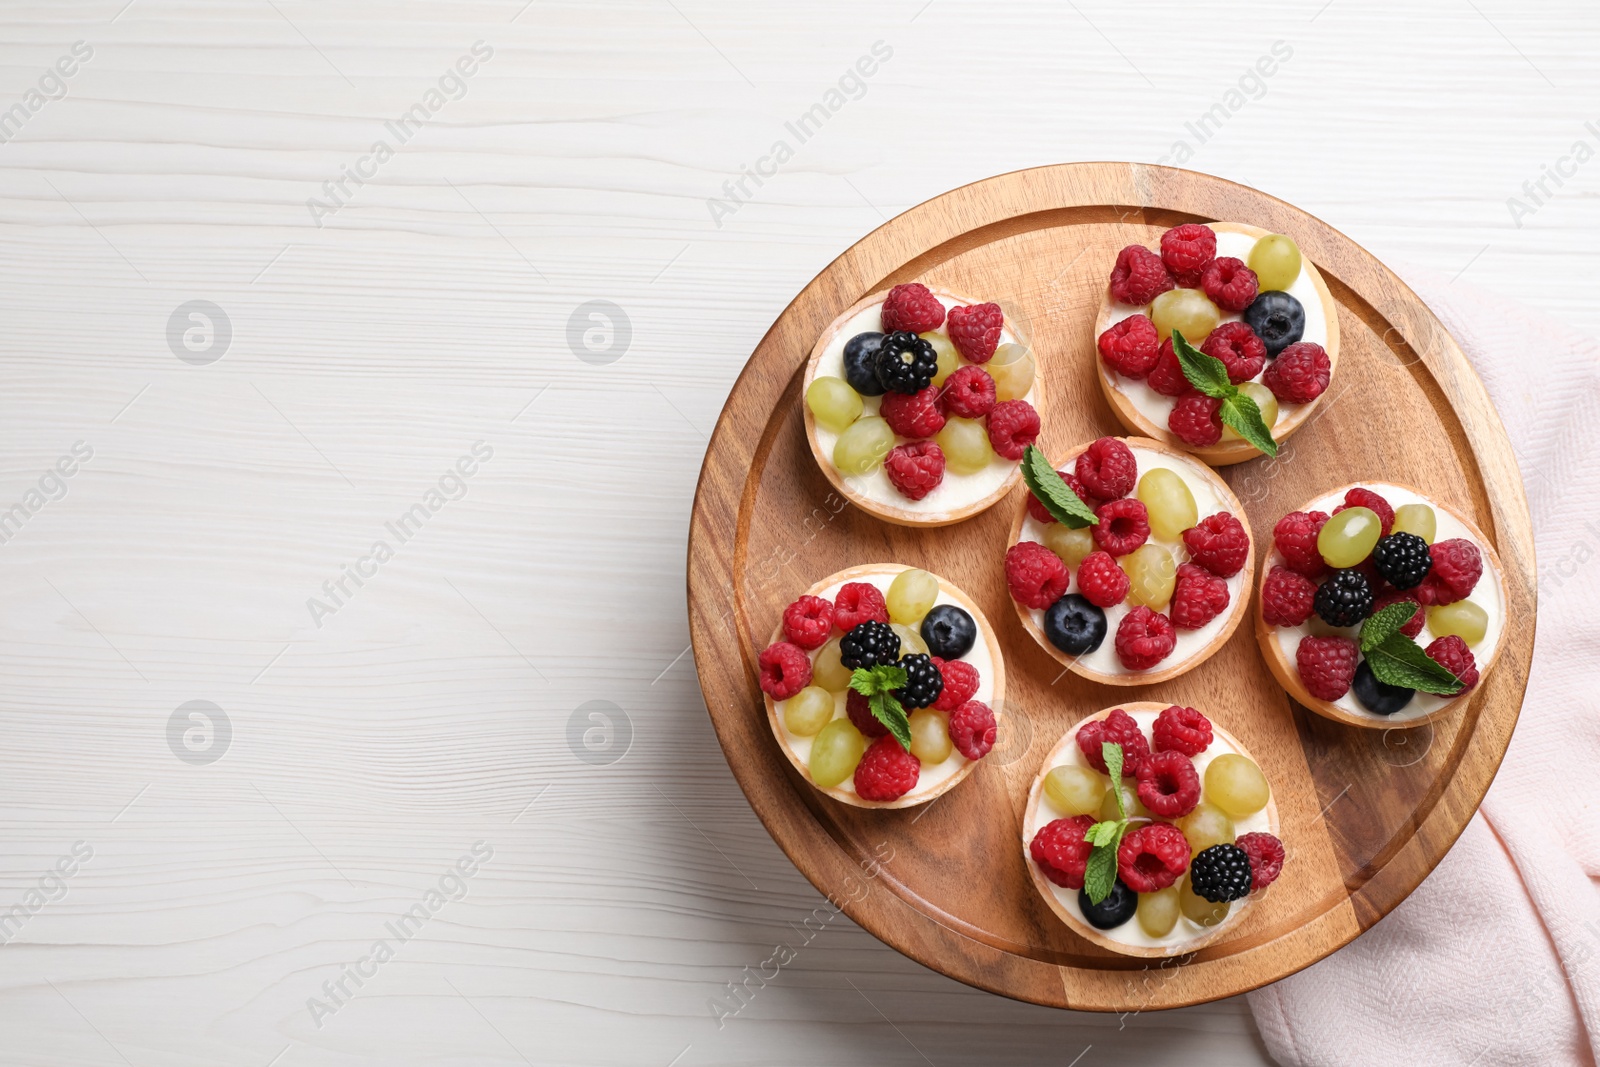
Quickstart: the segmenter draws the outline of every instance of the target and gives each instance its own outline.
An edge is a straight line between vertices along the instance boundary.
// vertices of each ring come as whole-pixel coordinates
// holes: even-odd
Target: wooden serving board
[[[759,817],[796,865],[858,923],[901,952],[953,978],[1015,998],[1079,1010],[1132,1011],[1181,1006],[1238,994],[1297,971],[1342,946],[1388,913],[1433,869],[1469,821],[1498,767],[1518,716],[1534,641],[1535,577],[1531,526],[1511,447],[1483,387],[1454,342],[1417,296],[1371,255],[1321,221],[1265,194],[1203,174],[1135,164],[1099,163],[1033,168],[965,186],[912,209],[860,240],[808,285],[769,330],[734,387],[707,451],[692,515],[688,560],[689,609],[695,659],[708,709],[731,768]],[[1221,468],[1261,545],[1277,517],[1319,491],[1361,479],[1405,482],[1458,509],[1484,531],[1504,562],[1511,626],[1497,667],[1459,713],[1413,730],[1357,730],[1310,713],[1286,696],[1263,663],[1250,627],[1240,627],[1212,659],[1180,678],[1144,689],[1116,689],[1069,674],[1025,634],[1008,604],[1001,563],[1015,502],[1008,498],[971,520],[932,531],[894,526],[847,505],[816,466],[804,433],[799,383],[809,350],[829,321],[864,295],[911,279],[1000,302],[1033,341],[1051,399],[1040,444],[1051,455],[1098,436],[1122,433],[1096,383],[1093,323],[1116,251],[1182,222],[1243,221],[1291,235],[1322,272],[1339,306],[1341,365],[1318,416],[1287,442],[1278,457]],[[1188,956],[1160,962],[1117,956],[1070,932],[1032,889],[1017,842],[1028,789],[1048,749],[1077,719],[1130,698],[1204,707],[1256,755],[1275,790],[1289,862],[1280,881],[1231,935]],[[850,809],[811,789],[782,756],[767,726],[755,661],[783,606],[819,578],[855,563],[889,560],[929,568],[970,592],[996,626],[1007,661],[1006,730],[976,774],[929,806],[900,811]]]

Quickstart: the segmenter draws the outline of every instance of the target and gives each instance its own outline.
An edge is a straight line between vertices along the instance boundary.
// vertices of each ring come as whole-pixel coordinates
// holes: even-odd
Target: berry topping
[[[1226,581],[1216,576],[1205,568],[1191,563],[1179,565],[1169,610],[1172,623],[1177,629],[1194,630],[1202,628],[1223,612],[1230,602],[1230,592]]]
[[[874,365],[878,380],[884,389],[904,394],[914,394],[928,388],[938,369],[936,351],[931,343],[910,332],[894,332],[886,335],[879,346]]]
[[[1142,605],[1132,609],[1119,623],[1115,639],[1115,648],[1119,661],[1124,668],[1131,671],[1148,670],[1170,655],[1176,644],[1176,634],[1172,622],[1165,616]]]
[[[873,585],[861,581],[844,584],[835,595],[834,610],[834,623],[843,633],[848,633],[864,621],[873,620],[886,624],[890,622],[883,593]]]
[[[1101,774],[1108,774],[1102,748],[1103,743],[1112,743],[1120,746],[1123,756],[1123,777],[1133,777],[1139,765],[1149,754],[1148,743],[1132,716],[1122,709],[1114,709],[1103,719],[1087,720],[1077,732],[1076,743],[1086,762]]]
[[[1080,889],[1083,883],[1088,859],[1093,847],[1084,836],[1095,821],[1090,815],[1081,816],[1055,820],[1040,828],[1030,844],[1030,855],[1048,880],[1067,889]]]
[[[895,691],[895,695],[905,709],[912,709],[926,707],[934,703],[941,694],[943,686],[942,674],[929,655],[918,653],[901,656],[897,665],[906,672],[907,679],[904,686]]]
[[[1126,598],[1130,585],[1129,577],[1113,556],[1104,551],[1094,551],[1079,564],[1077,579],[1080,591],[1094,605],[1105,608],[1120,604]]]
[[[999,342],[1003,326],[1003,312],[998,304],[990,302],[966,307],[954,307],[949,310],[947,331],[951,341],[962,357],[974,364],[986,363],[994,354]]]
[[[1274,290],[1262,291],[1242,313],[1243,320],[1263,342],[1270,357],[1276,357],[1289,346],[1301,340],[1305,323],[1304,309],[1299,300],[1285,292]]]
[[[1204,341],[1200,351],[1222,361],[1225,366],[1231,383],[1238,384],[1255,378],[1261,371],[1266,362],[1266,347],[1245,323],[1234,321],[1221,323]]]
[[[1086,922],[1097,929],[1108,930],[1120,927],[1135,916],[1139,899],[1138,894],[1120,879],[1114,880],[1110,893],[1097,904],[1090,899],[1087,890],[1080,889],[1077,899],[1080,911]]]
[[[1233,844],[1218,844],[1206,848],[1194,857],[1189,868],[1189,886],[1195,894],[1213,903],[1223,903],[1241,899],[1251,892],[1253,878],[1249,857],[1244,850]]]
[[[899,445],[890,450],[884,461],[885,473],[891,483],[903,495],[912,500],[921,500],[942,483],[945,470],[945,460],[942,450],[935,442],[924,440]]]
[[[1286,856],[1281,840],[1271,834],[1262,832],[1243,834],[1235,840],[1235,845],[1245,853],[1249,862],[1252,876],[1251,887],[1252,892],[1264,889],[1274,882],[1281,872]]]
[[[1110,278],[1110,290],[1112,297],[1123,304],[1138,305],[1149,304],[1157,296],[1174,288],[1174,282],[1161,258],[1141,245],[1129,245],[1119,253]]]
[[[1359,651],[1356,642],[1346,637],[1332,636],[1304,636],[1299,642],[1296,653],[1297,670],[1308,693],[1315,698],[1327,701],[1337,700],[1348,692],[1355,674]]]
[[[1100,501],[1089,492],[1073,471],[1063,470],[1056,472],[1074,493],[1091,508],[1097,507]],[[1030,493],[1026,499],[1029,514],[1042,524],[1047,525],[1056,521],[1050,514],[1041,501]]]
[[[1348,627],[1357,625],[1370,616],[1374,599],[1372,587],[1366,575],[1358,569],[1338,570],[1318,587],[1314,600],[1314,610],[1323,621],[1334,627]]]
[[[1346,492],[1344,503],[1334,509],[1332,514],[1336,515],[1343,511],[1358,507],[1364,507],[1374,512],[1379,518],[1381,525],[1381,536],[1387,536],[1391,532],[1395,518],[1395,511],[1385,498],[1373,491],[1360,487],[1355,487]]]
[[[812,596],[802,596],[785,609],[782,616],[782,629],[787,640],[804,650],[814,650],[826,642],[832,631],[834,616],[833,603],[823,598]]]
[[[1394,603],[1407,602],[1416,605],[1417,609],[1411,618],[1401,627],[1400,632],[1414,639],[1419,635],[1426,620],[1424,611],[1414,592],[1390,589],[1377,597],[1374,602],[1373,615]]]
[[[1325,350],[1320,345],[1309,342],[1300,342],[1286,347],[1262,377],[1262,382],[1280,402],[1288,404],[1303,404],[1312,402],[1325,392],[1331,379],[1331,363]]]
[[[1184,442],[1192,446],[1203,447],[1216,444],[1221,438],[1222,425],[1219,413],[1221,401],[1204,395],[1184,396],[1174,405],[1168,419],[1168,429]]]
[[[1093,442],[1077,457],[1074,471],[1084,488],[1095,498],[1102,501],[1118,500],[1133,491],[1137,482],[1137,462],[1131,450],[1123,440],[1113,437],[1102,437]]]
[[[1140,826],[1125,834],[1118,849],[1117,860],[1119,877],[1135,893],[1153,893],[1172,885],[1182,876],[1189,866],[1189,845],[1183,833],[1171,824],[1158,823]],[[1199,793],[1198,777],[1195,777],[1195,795]],[[1191,765],[1190,774],[1195,774]]]
[[[843,351],[843,360],[847,382],[857,392],[865,396],[878,396],[886,392],[876,376],[876,359],[885,334],[877,332],[864,332],[853,337],[847,342]]]
[[[811,662],[805,651],[789,641],[779,641],[762,651],[758,657],[760,676],[759,683],[762,690],[776,701],[787,700],[811,683],[812,677]]]
[[[967,654],[976,642],[977,632],[974,620],[966,610],[952,603],[932,607],[924,616],[920,626],[920,634],[932,655],[942,657],[947,660],[956,660]]]
[[[1047,608],[1065,593],[1070,581],[1066,566],[1056,554],[1038,542],[1024,541],[1012,546],[1006,553],[1005,568],[1008,590],[1013,598],[1027,607],[1037,609]]]
[[[921,391],[911,394],[889,392],[882,400],[879,413],[895,434],[913,439],[933,437],[943,427],[946,420],[941,405],[941,391],[936,387],[930,385]]]
[[[1203,224],[1190,223],[1167,230],[1160,239],[1160,255],[1162,262],[1178,285],[1190,288],[1198,287],[1206,268],[1216,254],[1216,233]]]
[[[1098,521],[1090,528],[1095,543],[1113,556],[1123,556],[1135,551],[1149,539],[1150,531],[1147,508],[1143,502],[1133,498],[1125,498],[1109,501],[1097,510]]]
[[[1372,562],[1378,573],[1397,590],[1412,589],[1422,582],[1432,566],[1428,543],[1415,534],[1399,532],[1382,537],[1374,548]]]
[[[969,760],[980,760],[993,748],[997,735],[997,726],[993,711],[985,704],[975,700],[967,700],[952,714],[948,726],[949,736],[956,749]]]
[[[1200,778],[1190,758],[1181,752],[1166,751],[1149,754],[1140,764],[1136,773],[1138,797],[1155,817],[1171,819],[1178,818],[1191,812],[1199,801],[1202,790]],[[1188,846],[1185,841],[1184,854],[1187,859]]]
[[[881,309],[882,326],[885,332],[903,331],[918,334],[934,330],[945,322],[946,313],[944,306],[928,287],[920,283],[910,283],[894,286],[887,295]]]
[[[1309,578],[1281,566],[1273,566],[1262,587],[1262,610],[1264,622],[1277,626],[1299,626],[1313,613],[1317,587]]]
[[[1210,722],[1204,715],[1194,708],[1172,705],[1159,714],[1152,727],[1152,749],[1157,753],[1172,751],[1191,757],[1197,756],[1209,746],[1213,739],[1213,730]]]
[[[853,780],[857,794],[864,800],[880,802],[893,801],[908,793],[916,784],[920,773],[921,761],[905,749],[893,736],[886,736],[878,739],[869,747],[857,765]]]
[[[1160,351],[1160,341],[1153,323],[1145,314],[1135,314],[1117,322],[1100,335],[1096,345],[1107,366],[1124,377],[1132,379],[1143,379],[1155,365]]]
[[[1184,373],[1169,337],[1161,342],[1157,358],[1147,375],[1146,379],[1151,388],[1163,395],[1171,397],[1181,397],[1192,392],[1193,388]]]
[[[1433,640],[1424,650],[1427,655],[1453,674],[1464,684],[1461,693],[1466,693],[1476,686],[1480,677],[1473,654],[1460,636],[1450,635]]]
[[[1104,611],[1079,594],[1069,594],[1058,599],[1045,610],[1042,627],[1046,637],[1055,648],[1069,655],[1080,656],[1095,651],[1103,643],[1108,627]]]
[[[1368,660],[1363,659],[1358,666],[1351,685],[1351,692],[1362,707],[1373,714],[1386,716],[1395,714],[1407,706],[1415,695],[1415,689],[1383,682],[1377,678]]]
[[[849,670],[868,669],[880,665],[892,665],[899,659],[901,642],[899,637],[887,623],[874,620],[868,620],[857,625],[846,633],[840,642],[840,659],[843,666]]]
[[[997,403],[987,418],[987,431],[990,443],[996,453],[1010,460],[1021,460],[1027,447],[1036,441],[1041,429],[1040,418],[1033,406],[1025,400],[1015,399]]]
[[[1329,517],[1325,512],[1291,512],[1282,517],[1274,527],[1273,536],[1274,546],[1283,557],[1286,568],[1310,578],[1318,578],[1328,569],[1318,549],[1318,535]]]
[[[889,730],[873,715],[868,697],[850,688],[846,694],[846,713],[851,722],[864,737],[875,739],[887,735]]]
[[[1464,539],[1451,539],[1433,544],[1430,548],[1431,571],[1416,590],[1419,601],[1425,606],[1448,605],[1464,599],[1471,594],[1482,574],[1483,564],[1481,553],[1476,545]]]
[[[950,413],[963,418],[975,419],[987,416],[996,405],[996,385],[990,374],[983,367],[967,366],[957,370],[946,379],[943,388],[943,404]]]
[[[1182,533],[1182,539],[1189,552],[1192,561],[1204,567],[1218,577],[1229,578],[1239,573],[1246,563],[1250,549],[1249,535],[1237,518],[1229,512],[1224,511],[1210,515]]]
[[[1200,284],[1212,302],[1225,312],[1240,313],[1247,309],[1254,301],[1258,294],[1259,287],[1257,275],[1240,260],[1230,257],[1222,257],[1214,260],[1206,267]]]
[[[942,688],[938,697],[932,705],[936,710],[953,711],[974,697],[980,685],[980,674],[976,667],[969,663],[958,660],[947,660],[933,655],[932,662],[939,670],[942,680]]]

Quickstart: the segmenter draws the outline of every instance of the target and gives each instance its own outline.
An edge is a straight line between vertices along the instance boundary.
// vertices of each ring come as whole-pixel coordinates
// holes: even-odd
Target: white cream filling
[[[1018,463],[995,454],[986,467],[972,474],[957,474],[947,468],[941,484],[920,500],[912,500],[900,492],[889,479],[882,465],[865,475],[841,475],[850,489],[868,498],[909,512],[934,514],[954,511],[986,498],[1000,488],[1017,469]],[[862,332],[882,332],[881,303],[862,309],[840,329],[818,359],[814,377],[832,376],[846,381],[843,353],[847,342]],[[839,435],[816,423],[813,428],[823,455],[830,462]],[[862,417],[878,415],[883,397],[862,396]],[[1009,329],[1003,328],[999,344],[1014,343],[1016,339]],[[970,306],[963,302],[939,296],[944,307]],[[1033,404],[1037,387],[1037,357],[1035,384],[1022,399]],[[911,439],[896,436],[895,445],[906,443]],[[958,358],[958,367],[971,365],[963,358]],[[944,334],[947,327],[942,325],[937,332]]]
[[[1502,638],[1505,610],[1500,578],[1485,552],[1483,575],[1467,600],[1486,610],[1488,622],[1484,637],[1477,645],[1469,647],[1479,668],[1491,659]],[[1461,538],[1483,547],[1462,522],[1424,497],[1398,486],[1373,483],[1365,486],[1383,497],[1396,509],[1407,504],[1424,504],[1433,509],[1436,519],[1435,542]],[[1456,698],[1418,691],[1407,706],[1391,716],[1376,715],[1363,708],[1352,690],[1331,703],[1346,711],[1378,721],[1401,723],[1427,715]],[[1294,627],[1274,627],[1280,648],[1293,670],[1300,639],[1308,635],[1341,635],[1359,641],[1360,627],[1338,628],[1329,626],[1313,614],[1305,623]],[[1305,510],[1332,513],[1334,508],[1344,503],[1342,495],[1330,495],[1319,499]],[[1436,636],[1426,623],[1416,640],[1425,648]],[[1281,555],[1273,548],[1265,565],[1268,574],[1271,567],[1284,563]]]

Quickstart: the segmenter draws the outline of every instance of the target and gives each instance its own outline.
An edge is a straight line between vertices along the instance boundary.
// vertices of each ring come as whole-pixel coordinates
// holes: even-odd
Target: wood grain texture
[[[1465,825],[1494,775],[1517,717],[1532,650],[1532,625],[1509,635],[1499,669],[1437,733],[1424,759],[1398,768],[1369,731],[1318,729],[1324,721],[1286,699],[1248,632],[1235,634],[1215,656],[1150,697],[1216,710],[1259,761],[1273,786],[1295,862],[1262,905],[1147,991],[1125,957],[1099,948],[1059,925],[1031,887],[1016,842],[1021,811],[1044,747],[1084,713],[1110,704],[1106,688],[1058,668],[1003,610],[1004,507],[936,533],[892,527],[850,508],[804,541],[793,534],[827,489],[812,465],[800,415],[799,383],[810,339],[863,294],[914,278],[959,291],[987,292],[1023,308],[1053,403],[1041,439],[1048,455],[1114,426],[1097,385],[1092,332],[1109,252],[1180,222],[1249,219],[1273,232],[1293,232],[1338,299],[1342,339],[1341,387],[1277,457],[1220,471],[1245,506],[1258,543],[1274,518],[1322,486],[1361,477],[1411,482],[1475,518],[1505,561],[1509,614],[1532,620],[1534,596],[1531,530],[1514,457],[1480,383],[1454,343],[1404,284],[1360,247],[1305,213],[1248,188],[1190,172],[1132,164],[1076,164],[1025,171],[966,186],[914,208],[852,246],[803,290],[768,333],[736,384],[708,448],[692,517],[689,558],[691,632],[707,707],[739,784],[778,842],[820,889],[833,891],[885,848],[897,858],[876,880],[879,891],[845,907],[867,929],[921,962],[981,988],[1044,1004],[1102,1011],[1181,1006],[1245,991],[1298,970],[1351,940],[1419,884]],[[895,558],[946,576],[970,592],[998,623],[1009,666],[1008,736],[961,791],[953,791],[916,823],[903,814],[841,808],[800,787],[766,731],[751,667],[790,591],[767,574],[769,559],[804,574],[827,574],[862,557]],[[954,856],[924,844],[958,831],[966,847]],[[1373,434],[1378,397],[1388,420],[1406,433]]]

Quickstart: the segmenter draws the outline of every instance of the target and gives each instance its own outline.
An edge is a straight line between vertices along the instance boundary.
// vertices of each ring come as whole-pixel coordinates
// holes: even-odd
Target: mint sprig
[[[1093,847],[1086,866],[1084,888],[1092,904],[1100,904],[1114,889],[1117,869],[1117,854],[1122,838],[1130,824],[1121,785],[1123,758],[1121,745],[1110,742],[1102,742],[1102,755],[1111,779],[1118,815],[1117,819],[1095,823],[1085,833],[1085,838]]]
[[[1420,608],[1414,603],[1402,601],[1387,606],[1369,617],[1363,624],[1360,636],[1360,648],[1375,678],[1387,684],[1440,695],[1450,696],[1460,692],[1464,684],[1457,676],[1427,655],[1415,640],[1400,632]]]
[[[1418,605],[1408,600],[1403,600],[1389,605],[1371,615],[1363,624],[1360,633],[1360,647],[1364,655],[1379,646],[1392,635],[1399,632],[1414,616],[1419,609]]]
[[[908,716],[903,706],[894,694],[907,684],[907,672],[899,666],[883,664],[868,668],[858,668],[853,671],[850,681],[850,687],[867,698],[873,717],[886,728],[906,750],[910,750],[911,740]]]
[[[1026,449],[1021,465],[1023,481],[1029,490],[1055,519],[1069,528],[1077,529],[1091,526],[1098,521],[1094,512],[1061,477],[1049,462],[1042,451],[1030,444]]]
[[[1204,395],[1220,401],[1219,416],[1224,424],[1231,428],[1250,444],[1269,457],[1277,456],[1278,447],[1263,419],[1258,405],[1229,380],[1226,365],[1220,360],[1197,350],[1184,339],[1180,331],[1174,329],[1172,333],[1173,348],[1185,376],[1192,386]]]

